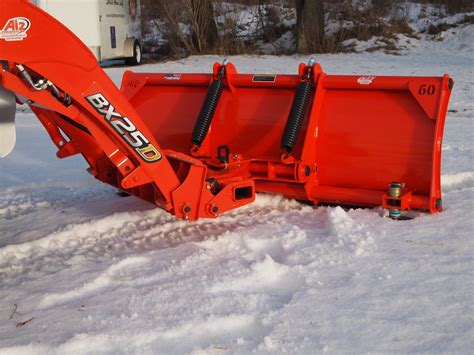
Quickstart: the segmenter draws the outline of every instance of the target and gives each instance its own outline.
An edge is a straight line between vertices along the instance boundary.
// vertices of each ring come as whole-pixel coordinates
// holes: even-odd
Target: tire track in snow
[[[84,223],[74,224],[36,240],[0,248],[0,289],[8,289],[26,281],[37,282],[54,273],[54,280],[65,280],[55,289],[42,290],[31,296],[34,300],[31,311],[38,317],[50,313],[52,309],[75,309],[81,304],[100,304],[107,321],[123,323],[114,310],[118,303],[104,304],[103,298],[112,299],[118,291],[121,295],[119,305],[132,315],[146,312],[156,304],[165,306],[157,314],[174,319],[172,329],[156,329],[138,334],[127,331],[113,334],[100,332],[100,328],[88,333],[93,318],[78,318],[78,324],[83,324],[86,333],[62,343],[61,348],[73,351],[86,343],[98,349],[104,346],[104,338],[122,345],[116,349],[144,347],[175,350],[180,348],[180,335],[195,340],[195,345],[205,349],[223,334],[237,338],[245,338],[255,348],[272,341],[265,338],[274,329],[270,318],[278,316],[279,312],[317,284],[320,270],[328,265],[350,264],[353,260],[370,254],[375,248],[371,227],[350,218],[351,213],[339,208],[313,208],[276,196],[259,195],[255,204],[223,215],[217,220],[205,220],[190,222],[179,220],[159,209],[118,213]],[[127,324],[133,329],[143,326],[136,318],[129,316]],[[176,295],[194,295],[178,302]],[[183,345],[183,352],[192,350]]]
[[[168,226],[169,221],[163,211],[155,210],[150,211],[119,213],[84,223],[70,225],[63,229],[36,240],[16,245],[8,245],[0,249],[0,277],[14,282],[15,275],[21,275],[27,277],[30,272],[39,273],[43,275],[56,272],[75,264],[94,260],[98,262],[141,248],[146,248],[147,239],[138,244],[136,240],[140,234],[156,224]],[[51,265],[56,266],[51,271]]]
[[[277,197],[259,196],[256,204],[224,215],[217,221],[207,220],[191,223],[179,220],[158,209],[140,212],[121,213],[76,225],[28,243],[0,248],[0,275],[2,288],[15,285],[26,280],[44,280],[44,276],[61,272],[54,280],[64,279],[56,289],[43,290],[32,297],[40,303],[34,302],[32,311],[39,316],[56,308],[73,309],[82,304],[103,304],[102,297],[109,298],[120,290],[122,300],[128,293],[134,294],[139,290],[138,304],[132,303],[124,307],[132,314],[139,314],[153,306],[149,303],[166,305],[160,312],[181,319],[178,328],[191,329],[215,316],[215,326],[228,330],[229,334],[248,338],[257,345],[273,330],[267,319],[298,298],[301,292],[316,285],[321,267],[337,264],[346,264],[357,258],[368,255],[374,248],[370,226],[354,221],[347,212],[340,208],[314,208]],[[129,333],[123,334],[124,339],[132,339],[130,346],[169,343],[171,349],[179,343],[172,334],[156,330],[149,333],[149,340]],[[225,326],[234,317],[228,314],[227,309],[237,310],[243,321],[235,328]],[[199,330],[188,332],[190,337],[201,338],[203,333]],[[80,270],[92,270],[77,278],[69,276]],[[177,301],[175,296],[191,294],[195,297]],[[186,314],[182,307],[193,309],[193,314]],[[105,314],[111,316],[107,305],[103,305]],[[203,347],[210,339],[203,337]],[[77,344],[73,338],[70,344]]]
[[[15,282],[15,275],[21,275],[28,278],[28,273],[34,271],[37,278],[38,274],[54,273],[70,266],[77,262],[103,261],[114,257],[136,253],[140,254],[151,251],[167,248],[172,248],[183,243],[218,237],[230,229],[244,227],[249,224],[259,224],[266,223],[264,216],[268,218],[280,212],[268,206],[256,211],[251,207],[238,212],[234,212],[224,215],[218,220],[201,220],[197,222],[190,222],[179,220],[159,209],[153,209],[145,211],[118,213],[84,223],[70,225],[58,231],[35,240],[15,245],[6,245],[0,249],[0,278],[5,283]],[[296,204],[292,202],[285,207],[280,205],[279,209],[287,209]]]
[[[230,229],[249,233],[255,228],[265,228],[254,221],[268,225],[267,218],[281,220],[288,214],[296,218],[303,209],[310,212],[311,208],[279,198],[264,198],[265,202],[257,201],[258,208],[251,207],[245,208],[237,213],[226,214],[218,221],[187,222],[178,220],[162,211],[154,210],[129,215],[123,214],[112,216],[107,220],[102,219],[91,222],[87,229],[97,229],[102,226],[108,226],[112,220],[121,220],[125,224],[135,226],[141,223],[140,236],[136,235],[139,240],[161,233],[158,238],[164,249],[160,251],[155,244],[152,250],[153,258],[150,257],[150,249],[138,251],[148,256],[131,257],[115,262],[91,280],[85,279],[86,275],[79,279],[67,282],[67,288],[61,283],[61,292],[46,293],[42,292],[32,298],[42,297],[40,302],[33,310],[37,312],[48,312],[52,308],[60,307],[66,303],[73,307],[78,302],[88,304],[90,298],[98,297],[102,294],[113,294],[118,287],[122,293],[125,288],[141,289],[147,286],[152,289],[175,290],[173,294],[186,294],[193,291],[181,288],[192,286],[197,276],[213,274],[199,262],[202,257],[209,254],[209,260],[215,262],[214,251],[200,245],[208,239],[211,244],[223,239],[233,239],[228,233]],[[61,240],[71,236],[69,229],[64,235],[53,234],[34,242],[8,248],[0,249],[0,260],[4,260],[5,256],[13,253],[26,264],[37,263],[38,269],[28,271],[37,279],[54,271],[40,269],[69,258],[68,247]],[[199,320],[199,325],[210,321],[211,326],[231,334],[235,331],[240,336],[256,337],[263,332],[260,318],[251,313],[243,312],[237,320],[234,315],[222,315]],[[179,245],[195,251],[190,256],[179,259],[175,268],[160,270],[152,260],[159,260],[157,253],[175,253],[168,249]],[[195,330],[195,320],[189,320],[185,320],[178,328],[186,329],[188,336],[206,340],[202,329]],[[167,339],[172,346],[176,346],[176,338],[171,334],[152,333],[149,339],[157,339],[160,345]],[[85,239],[90,230],[83,230],[84,224],[72,227],[84,233],[80,238]],[[118,233],[128,241],[134,238],[134,233]],[[257,245],[257,253],[265,253],[266,246]],[[106,239],[111,231],[106,229],[99,234]],[[130,255],[138,250],[129,249],[123,254]],[[71,266],[81,269],[79,263],[72,263]],[[84,253],[83,243],[77,249]],[[204,292],[204,297],[217,298]],[[228,255],[232,255],[236,250],[231,248]],[[126,338],[134,339],[133,334],[129,334]],[[209,301],[198,302],[205,306]],[[25,273],[16,275],[23,279]],[[240,326],[229,326],[230,322]],[[97,269],[88,265],[89,270]],[[261,288],[263,298],[265,288]],[[275,264],[276,269],[283,268]],[[103,243],[96,238],[96,243]],[[110,254],[108,260],[114,257]],[[210,269],[216,268],[211,264]],[[122,259],[123,255],[116,258]]]

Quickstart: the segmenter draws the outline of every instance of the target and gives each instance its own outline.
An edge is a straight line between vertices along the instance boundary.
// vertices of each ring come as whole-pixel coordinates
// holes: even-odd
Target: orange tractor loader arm
[[[0,60],[7,64],[1,72],[1,86],[29,104],[58,148],[57,156],[61,158],[81,153],[90,165],[90,171],[96,178],[156,204],[180,217],[192,219],[215,216],[211,211],[212,205],[218,203],[222,212],[253,201],[255,194],[249,194],[248,198],[230,202],[224,201],[236,190],[240,188],[255,190],[253,181],[241,179],[231,182],[214,195],[206,182],[207,168],[198,160],[177,152],[163,151],[136,111],[99,66],[93,54],[71,31],[45,12],[25,0],[2,0],[0,7],[0,26],[4,26],[0,41]],[[13,29],[9,37],[9,22]],[[161,111],[157,107],[156,116]]]
[[[239,74],[231,63],[215,64],[212,74],[170,74],[125,72],[120,91],[98,65],[95,57],[75,35],[47,13],[25,0],[2,0],[0,7],[0,129],[4,142],[0,147],[0,156],[8,154],[14,143],[14,131],[1,127],[11,127],[14,102],[29,104],[58,149],[57,156],[62,158],[81,153],[89,164],[89,171],[98,179],[163,208],[178,217],[193,220],[203,217],[213,218],[224,212],[255,201],[255,191],[282,194],[289,197],[312,202],[364,206],[382,206],[390,210],[394,218],[403,210],[420,209],[432,212],[441,211],[440,165],[443,128],[453,80],[446,75],[442,77],[333,76],[324,73],[318,63],[300,64],[297,75],[261,75]]]

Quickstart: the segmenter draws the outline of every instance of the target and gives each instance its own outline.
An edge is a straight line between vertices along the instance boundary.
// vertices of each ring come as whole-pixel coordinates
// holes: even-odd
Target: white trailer
[[[142,62],[141,31],[141,13],[140,0],[33,0],[31,1],[60,21],[77,35],[91,50],[99,61],[114,59],[125,58],[128,64],[137,65]]]

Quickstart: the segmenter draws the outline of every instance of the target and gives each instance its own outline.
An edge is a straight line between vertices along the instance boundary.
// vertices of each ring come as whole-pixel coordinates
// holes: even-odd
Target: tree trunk
[[[324,11],[323,0],[296,0],[297,20],[297,52],[303,54],[316,53],[320,53],[323,51],[324,39]]]
[[[217,27],[214,19],[213,8],[211,0],[191,0],[192,22],[192,37],[193,43],[199,53],[203,54],[213,50],[215,47],[218,36]]]

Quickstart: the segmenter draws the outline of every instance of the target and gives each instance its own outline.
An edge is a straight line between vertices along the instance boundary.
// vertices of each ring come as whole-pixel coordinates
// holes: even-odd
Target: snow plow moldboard
[[[443,130],[453,80],[447,75],[440,77],[343,76],[325,74],[320,66],[312,62],[300,65],[296,75],[269,75],[239,74],[231,63],[216,64],[210,74],[125,73],[120,92],[99,66],[91,52],[73,33],[49,15],[25,0],[3,0],[0,4],[0,81],[4,104],[0,114],[11,110],[11,93],[15,94],[16,102],[29,104],[57,147],[59,159],[81,153],[89,165],[89,172],[100,180],[163,208],[178,217],[193,220],[203,217],[213,218],[224,212],[255,201],[255,192],[278,193],[298,200],[356,206],[384,206],[395,218],[403,210],[419,209],[434,212],[441,211],[440,165]],[[0,133],[14,142],[10,128]],[[5,113],[3,121],[13,122],[12,114]]]

